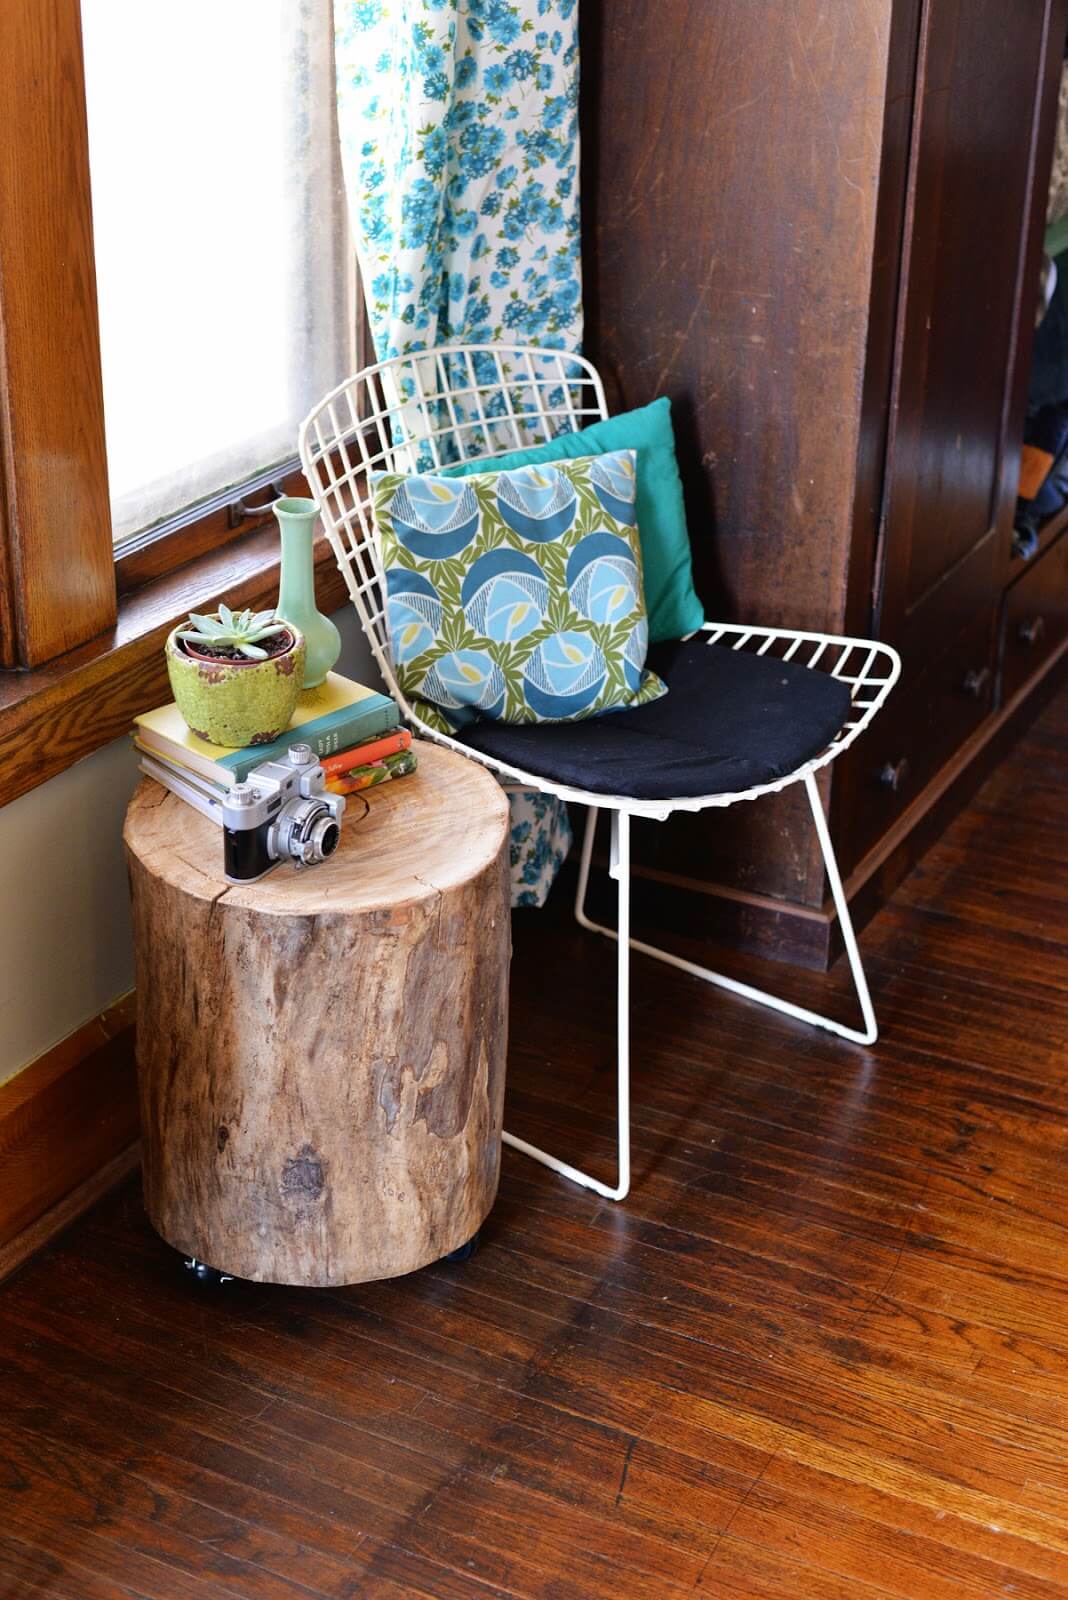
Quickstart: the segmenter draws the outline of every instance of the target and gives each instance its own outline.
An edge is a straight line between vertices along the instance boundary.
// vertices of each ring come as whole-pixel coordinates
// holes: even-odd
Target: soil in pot
[[[195,660],[211,662],[225,662],[237,665],[259,665],[265,659],[273,659],[291,650],[294,644],[294,636],[287,631],[258,642],[257,647],[265,652],[264,658],[252,658],[233,647],[215,647],[197,644],[185,639],[178,639],[178,645],[181,651]]]

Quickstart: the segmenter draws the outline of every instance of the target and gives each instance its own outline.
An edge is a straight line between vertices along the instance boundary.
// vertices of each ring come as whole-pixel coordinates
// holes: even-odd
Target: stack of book
[[[345,795],[415,771],[417,763],[409,731],[399,727],[399,711],[393,699],[332,671],[321,685],[302,694],[287,732],[272,743],[237,749],[223,748],[201,739],[188,728],[174,702],[136,717],[134,743],[141,751],[193,772],[222,789],[245,779],[251,770],[264,761],[281,759],[296,740],[311,745],[323,765],[327,790]]]
[[[321,758],[327,791],[339,794],[350,794],[393,778],[403,777],[415,771],[417,762],[410,731],[398,728],[387,735],[334,755]]]

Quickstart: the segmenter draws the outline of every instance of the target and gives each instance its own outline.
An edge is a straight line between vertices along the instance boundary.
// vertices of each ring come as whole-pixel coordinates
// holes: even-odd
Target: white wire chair
[[[421,735],[480,762],[505,780],[588,806],[574,912],[580,925],[618,943],[617,1036],[618,1181],[613,1186],[505,1131],[507,1144],[608,1199],[622,1200],[630,1186],[629,953],[632,948],[723,989],[859,1044],[875,1043],[877,1024],[815,776],[860,736],[884,702],[901,670],[896,651],[874,640],[724,623],[705,623],[706,642],[823,670],[850,687],[851,715],[826,749],[785,776],[738,792],[649,800],[601,794],[556,782],[478,751],[426,725],[404,695],[393,670],[386,622],[384,585],[373,522],[369,474],[374,470],[433,470],[458,460],[487,459],[544,441],[608,416],[601,379],[589,361],[569,353],[518,344],[442,347],[370,365],[327,395],[303,422],[298,436],[301,460],[338,563],[378,667],[411,726]],[[795,785],[804,784],[863,1019],[862,1028],[852,1027],[630,937],[630,820],[635,816],[663,820],[673,812],[723,808]],[[602,809],[611,817],[610,875],[618,884],[618,928],[603,927],[585,913],[597,816]]]

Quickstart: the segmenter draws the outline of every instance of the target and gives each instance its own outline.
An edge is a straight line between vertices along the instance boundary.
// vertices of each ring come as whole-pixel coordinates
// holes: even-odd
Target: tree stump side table
[[[438,1259],[472,1239],[491,1208],[498,1185],[505,1072],[510,941],[507,799],[494,778],[477,764],[429,744],[420,744],[417,773],[351,798],[337,852],[326,864],[301,872],[284,863],[255,885],[230,887],[222,876],[222,838],[218,827],[151,780],[142,781],[130,804],[124,834],[131,877],[136,948],[137,1044],[147,1213],[158,1232],[175,1248],[237,1277],[285,1284],[336,1285],[401,1275]]]

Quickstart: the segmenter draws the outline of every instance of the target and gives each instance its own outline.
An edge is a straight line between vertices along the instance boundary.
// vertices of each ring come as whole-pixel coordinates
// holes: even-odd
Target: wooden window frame
[[[286,495],[305,496],[309,493],[306,481],[295,459],[215,495],[201,505],[165,522],[162,529],[152,529],[121,543],[113,552],[116,588],[121,605],[122,597],[206,554],[212,553],[256,530],[273,525],[272,500],[268,486],[273,484]],[[237,515],[237,508],[248,504],[247,515]]]
[[[3,472],[3,538],[0,559],[0,666],[33,669],[114,626],[117,611],[104,427],[79,0],[36,0],[33,5],[4,6],[0,12],[0,420]]]
[[[277,593],[279,551],[268,497],[253,491],[267,474],[172,521],[165,532],[113,545],[104,424],[80,0],[37,0],[0,8],[0,806],[128,730],[135,713],[169,696],[162,647],[168,631],[190,609],[207,609],[225,598],[235,604],[270,605]],[[324,538],[315,546],[319,603],[329,611],[343,604],[347,593]],[[308,492],[294,462],[279,480],[288,493]],[[357,357],[364,360],[369,339],[358,293]],[[254,510],[236,519],[229,505],[247,493]]]

